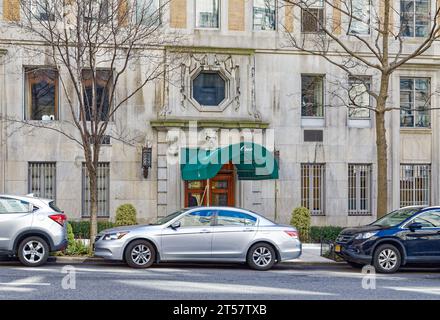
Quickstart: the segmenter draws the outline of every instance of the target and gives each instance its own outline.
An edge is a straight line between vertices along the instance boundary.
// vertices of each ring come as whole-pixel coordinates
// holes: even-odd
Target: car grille
[[[346,243],[350,241],[353,237],[352,235],[339,235],[337,239],[336,238],[336,242],[341,243]]]

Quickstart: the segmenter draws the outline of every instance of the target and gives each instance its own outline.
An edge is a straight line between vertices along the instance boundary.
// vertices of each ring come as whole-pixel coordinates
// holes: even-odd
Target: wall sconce
[[[152,148],[150,147],[143,147],[142,150],[142,167],[143,175],[145,179],[148,178],[149,168],[151,168],[152,164]]]

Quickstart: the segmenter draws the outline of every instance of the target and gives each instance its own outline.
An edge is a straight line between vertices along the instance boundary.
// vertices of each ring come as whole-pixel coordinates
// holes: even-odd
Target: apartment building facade
[[[294,208],[302,205],[311,209],[314,225],[356,225],[368,223],[375,219],[377,190],[376,185],[377,175],[374,114],[367,109],[353,109],[338,105],[332,93],[336,79],[343,79],[353,87],[359,86],[338,68],[319,57],[302,53],[290,46],[286,32],[298,35],[316,32],[318,27],[300,8],[285,6],[275,0],[172,0],[161,9],[161,29],[178,31],[185,39],[183,46],[161,48],[164,56],[183,52],[187,53],[179,68],[168,81],[160,80],[150,83],[119,112],[110,126],[116,127],[121,124],[132,133],[144,137],[143,142],[133,147],[111,138],[102,146],[99,174],[99,215],[101,219],[113,218],[117,205],[131,202],[137,209],[139,222],[149,222],[185,206],[203,204],[239,206],[259,212],[272,219],[287,223]],[[435,43],[424,55],[411,61],[392,75],[389,101],[402,109],[388,112],[386,119],[389,151],[389,210],[408,205],[439,204],[440,124],[436,91],[439,72],[439,45]],[[40,196],[56,199],[58,206],[64,209],[71,219],[87,218],[89,197],[83,152],[78,145],[53,131],[35,128],[19,127],[3,122],[1,126],[0,193],[17,194],[33,193]],[[2,114],[32,121],[51,121],[56,125],[63,125],[63,119],[70,117],[55,73],[46,70],[34,71],[33,67],[48,65],[44,57],[24,54],[10,26],[10,19],[20,13],[15,0],[0,0],[1,13],[0,66],[0,105]],[[231,131],[242,140],[258,138],[276,157],[279,169],[277,180],[239,180],[234,165],[226,163],[212,180],[183,181],[180,163],[171,159],[178,159],[182,142],[196,124],[197,137],[182,146],[190,147],[196,142],[198,147],[209,148],[228,145]],[[408,29],[406,36],[408,45],[413,46],[421,42],[429,29],[430,17],[438,4],[433,0],[419,1],[395,0],[395,7],[402,11],[393,13],[393,24],[401,24],[404,11],[414,19],[405,19]],[[314,9],[324,19],[338,20],[333,7],[317,0]],[[49,85],[42,107],[35,103],[31,92],[40,85]],[[142,157],[146,147],[151,151],[151,167],[146,175],[142,168]],[[379,1],[357,0],[360,8],[380,11]],[[372,36],[368,25],[360,23],[351,27],[353,31],[368,38]],[[140,66],[125,75],[124,84],[132,87],[139,75]],[[348,34],[335,29],[335,33],[349,43],[358,41]],[[378,86],[378,75],[367,70],[370,86]],[[363,94],[360,98],[366,106],[371,106],[371,99]],[[153,0],[157,8],[161,7],[159,0]],[[104,73],[100,76],[105,79],[111,75]],[[340,25],[347,22],[339,17]]]

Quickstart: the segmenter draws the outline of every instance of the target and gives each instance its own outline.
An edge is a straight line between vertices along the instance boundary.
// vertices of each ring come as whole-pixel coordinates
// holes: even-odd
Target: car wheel
[[[47,261],[49,254],[49,247],[46,241],[39,237],[33,236],[25,239],[21,242],[18,248],[18,257],[21,263],[26,266],[33,267],[39,266],[43,265]]]
[[[257,270],[264,271],[268,270],[272,268],[276,261],[276,255],[275,251],[272,246],[264,243],[257,243],[251,247],[248,253],[247,258],[247,264],[253,269]]]
[[[150,242],[143,240],[138,240],[129,244],[125,252],[125,259],[127,263],[130,267],[137,268],[147,268],[151,266],[155,260],[156,252],[153,246]]]
[[[393,273],[397,271],[400,267],[401,263],[401,256],[400,251],[393,245],[389,244],[385,244],[378,247],[375,252],[373,260],[374,266],[377,272],[382,273]]]
[[[352,268],[359,269],[363,268],[364,266],[365,265],[353,262],[347,261],[347,262]]]

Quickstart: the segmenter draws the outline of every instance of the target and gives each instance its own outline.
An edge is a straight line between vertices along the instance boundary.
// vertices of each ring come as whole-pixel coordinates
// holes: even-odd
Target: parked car
[[[369,225],[344,229],[337,238],[335,246],[335,252],[354,267],[361,267],[368,264],[373,265],[379,273],[394,273],[402,266],[409,264],[440,264],[440,207],[413,206],[400,209],[392,212]]]
[[[279,225],[253,212],[241,209],[228,207],[196,207],[175,212],[159,220],[157,224],[120,227],[103,231],[97,236],[95,244],[95,255],[106,259],[123,260],[130,266],[136,268],[148,268],[155,262],[178,261],[207,262],[245,262],[252,268],[258,270],[268,270],[277,262],[298,258],[301,254],[302,247],[296,229],[290,226]]]
[[[40,266],[46,262],[50,252],[60,251],[67,247],[66,216],[56,205],[54,201],[45,199],[36,198],[32,196],[20,196],[0,195],[0,255],[18,256],[21,263],[27,266]]]

